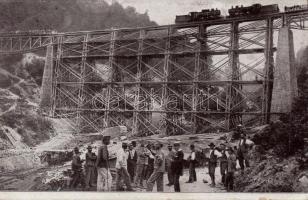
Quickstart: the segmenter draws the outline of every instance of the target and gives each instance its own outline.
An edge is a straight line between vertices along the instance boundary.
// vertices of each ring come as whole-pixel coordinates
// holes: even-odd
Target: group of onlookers
[[[116,172],[115,191],[133,191],[133,187],[146,189],[146,191],[152,191],[155,183],[156,183],[158,193],[164,191],[164,173],[167,172],[168,183],[165,186],[174,186],[174,192],[180,192],[180,178],[183,174],[184,162],[184,153],[180,147],[180,143],[176,142],[167,146],[168,150],[165,156],[162,150],[163,145],[160,143],[148,143],[132,141],[133,142],[122,142],[122,147],[117,151],[115,168]],[[82,165],[78,148],[74,149],[74,155],[72,164],[73,176],[71,183],[71,187],[76,187],[79,183],[83,184],[86,188],[90,188],[97,173],[97,191],[111,191],[112,181],[110,170],[108,146],[110,142],[110,137],[106,136],[102,139],[103,145],[99,147],[97,155],[93,153],[90,145],[86,154],[85,173],[85,177],[83,176]],[[245,133],[240,133],[241,137],[237,147],[232,147],[222,143],[217,147],[212,143],[209,145],[210,149],[208,156],[208,171],[211,181],[210,186],[215,187],[215,172],[218,162],[220,166],[221,182],[228,191],[233,190],[234,173],[236,172],[237,159],[242,170],[249,165],[247,154],[248,150],[253,142],[247,139]],[[193,183],[197,181],[196,167],[199,161],[197,157],[197,153],[193,144],[190,144],[190,153],[186,160],[189,165],[189,177],[186,183]],[[209,181],[203,180],[204,184]]]
[[[228,146],[224,143],[221,143],[218,148],[212,143],[209,145],[210,149],[208,161],[208,170],[211,181],[210,186],[215,187],[216,186],[215,177],[215,170],[219,161],[220,172],[221,176],[221,184],[225,186],[228,192],[229,191],[233,190],[234,176],[237,168],[237,159],[241,169],[241,173],[243,173],[245,167],[249,167],[248,151],[254,143],[251,140],[247,139],[245,133],[241,133],[239,142],[238,146]],[[202,180],[206,183],[208,181]]]

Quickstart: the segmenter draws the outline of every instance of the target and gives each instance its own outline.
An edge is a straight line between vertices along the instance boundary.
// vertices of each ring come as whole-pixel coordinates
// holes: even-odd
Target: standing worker
[[[146,170],[146,167],[148,163],[147,158],[148,153],[146,148],[144,147],[144,143],[141,143],[139,148],[137,150],[137,161],[136,172],[135,179],[134,181],[136,186],[143,187],[143,181],[144,177],[143,177]]]
[[[156,151],[154,159],[154,170],[152,174],[147,182],[147,191],[152,191],[153,189],[154,184],[156,181],[157,188],[157,192],[163,192],[163,178],[165,170],[165,159],[164,155],[161,150],[161,146],[162,147],[160,143],[156,143],[158,144],[155,144],[155,149]]]
[[[170,143],[168,146],[168,150],[169,150],[168,154],[166,158],[166,166],[168,179],[169,183],[168,182],[167,186],[172,186],[174,183],[173,173],[172,170],[171,165],[173,161],[173,156],[174,158],[175,153],[172,148],[172,146]]]
[[[148,165],[146,169],[146,181],[148,181],[148,180],[152,174],[154,170],[154,156],[157,154],[153,151],[155,151],[155,147],[154,145],[149,143],[146,147],[148,149],[149,153],[147,156],[148,156]]]
[[[133,145],[133,144],[132,142],[129,146],[129,153],[127,161],[127,169],[130,176],[130,180],[133,182],[134,180],[136,167],[137,159],[137,154],[135,149]]]
[[[210,185],[211,187],[215,187],[216,183],[215,185],[215,171],[217,164],[217,158],[222,156],[222,155],[216,148],[215,150],[215,145],[212,143],[210,143],[209,148],[210,146],[209,160],[208,167],[209,175],[211,179],[211,183]]]
[[[236,140],[240,138],[242,133],[244,133],[243,127],[242,124],[238,124],[236,127],[236,128],[232,137],[232,139]]]
[[[74,148],[74,153],[72,162],[72,166],[73,176],[70,186],[74,188],[76,188],[80,183],[83,187],[84,185],[84,177],[82,167],[82,162],[83,162],[80,157],[81,153],[79,152],[79,148],[77,147]]]
[[[184,154],[182,150],[180,148],[180,143],[176,142],[174,145],[175,154],[172,162],[171,167],[173,174],[174,179],[173,184],[174,182],[174,188],[175,192],[180,192],[180,186],[179,179],[183,174],[183,162]]]
[[[86,176],[85,182],[86,188],[86,189],[90,189],[88,188],[92,187],[93,180],[95,176],[95,165],[97,157],[92,151],[92,147],[90,146],[87,147],[88,151],[86,154],[85,172]]]
[[[221,143],[219,148],[222,155],[219,160],[220,160],[220,168],[221,178],[221,182],[225,187],[226,185],[226,175],[228,164],[226,150],[225,144]]]
[[[196,173],[195,169],[196,161],[196,156],[195,147],[192,143],[190,146],[190,148],[191,152],[189,158],[188,156],[189,168],[189,180],[185,183],[192,183],[196,181],[197,181]]]
[[[110,143],[110,136],[104,136],[102,140],[102,146],[98,149],[98,153],[96,163],[97,171],[98,175],[97,180],[97,191],[111,191],[112,179],[112,178],[109,167],[109,154],[107,145],[111,144]]]
[[[248,166],[249,168],[248,151],[249,149],[254,143],[250,140],[246,138],[246,134],[244,133],[242,133],[239,142],[237,152],[237,154],[242,173],[243,173],[245,167],[247,168]],[[244,167],[244,162],[245,164],[245,166]]]
[[[233,149],[231,148],[233,147],[229,147],[227,150],[228,154],[227,162],[228,164],[227,168],[226,183],[227,192],[233,190],[234,178],[234,174],[236,170],[236,161],[237,159]]]
[[[130,181],[130,177],[127,170],[127,157],[128,155],[126,151],[127,151],[127,143],[122,143],[122,148],[117,152],[116,171],[116,191],[120,191],[124,190],[121,187],[121,180],[123,179],[126,186],[126,190],[128,191],[132,191],[131,183]]]

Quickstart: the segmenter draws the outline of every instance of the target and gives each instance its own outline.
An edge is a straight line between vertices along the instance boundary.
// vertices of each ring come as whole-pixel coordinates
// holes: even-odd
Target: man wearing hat
[[[210,186],[213,187],[215,187],[216,183],[215,185],[215,171],[217,164],[217,158],[222,156],[222,155],[216,148],[215,150],[215,145],[212,143],[210,143],[209,148],[210,146],[209,159],[208,168],[210,179],[211,177],[211,182]]]
[[[128,147],[127,143],[123,142],[122,144],[122,148],[117,152],[116,171],[116,191],[122,191],[121,185],[120,185],[122,180],[123,180],[126,186],[126,190],[128,191],[132,191],[131,183],[130,181],[130,177],[127,170],[127,155],[128,157],[127,151],[127,147]]]
[[[137,154],[135,149],[134,144],[133,142],[135,142],[134,140],[130,145],[129,143],[129,149],[128,153],[127,166],[128,173],[130,174],[131,181],[133,181],[135,176],[136,165],[137,161]]]
[[[112,179],[112,178],[109,167],[109,154],[107,145],[111,144],[110,143],[110,136],[104,136],[102,140],[102,145],[103,146],[99,147],[98,152],[96,163],[97,171],[98,175],[97,180],[97,191],[111,191]]]
[[[92,187],[93,180],[95,177],[95,165],[97,157],[96,157],[95,153],[92,152],[92,148],[90,145],[87,147],[88,151],[86,154],[85,172],[86,176],[85,181],[86,189],[90,189],[88,188]]]
[[[145,181],[149,181],[148,180],[152,174],[154,170],[154,156],[156,155],[155,150],[155,145],[151,143],[150,143],[146,145],[147,150],[148,148],[149,154],[147,155],[148,159],[148,165],[146,169]]]
[[[168,151],[169,151],[167,156],[166,159],[166,166],[168,178],[169,184],[168,182],[167,186],[172,186],[174,181],[171,165],[171,164],[173,160],[173,158],[175,154],[175,152],[174,152],[171,144],[169,144],[168,147]]]
[[[224,143],[221,143],[219,148],[222,155],[219,160],[220,160],[220,168],[221,178],[221,182],[224,186],[226,183],[226,173],[228,164],[227,162],[227,158],[226,147]]]
[[[180,192],[180,186],[179,179],[183,174],[183,162],[184,154],[182,150],[180,148],[180,144],[181,143],[178,142],[174,143],[174,147],[175,153],[172,162],[171,167],[173,174],[174,179],[173,184],[174,182],[174,188],[175,192]]]
[[[80,183],[83,187],[84,185],[84,177],[82,167],[82,162],[83,162],[80,157],[80,155],[79,148],[77,147],[74,148],[74,153],[72,162],[72,166],[73,176],[70,186],[74,188],[76,188]]]
[[[242,124],[238,124],[235,129],[234,132],[234,133],[232,137],[232,138],[236,140],[240,138],[240,136],[244,131],[243,132],[243,128]]]
[[[134,182],[136,186],[140,187],[144,187],[143,184],[144,177],[146,170],[146,168],[148,164],[148,158],[149,152],[145,146],[143,141],[142,143],[141,141],[139,148],[135,151],[137,151],[137,162],[135,178]]]
[[[159,143],[155,144],[155,149],[154,166],[154,170],[147,182],[147,191],[152,191],[153,189],[154,184],[156,181],[157,188],[157,192],[163,192],[163,178],[165,170],[165,157],[161,150],[161,145],[162,144]]]
[[[185,183],[192,183],[197,181],[196,173],[195,169],[196,161],[196,155],[195,148],[194,144],[191,144],[190,147],[191,152],[190,155],[187,160],[188,160],[189,164],[189,180]]]
[[[228,164],[227,168],[226,183],[227,192],[233,190],[234,178],[234,174],[236,170],[236,159],[237,161],[236,155],[232,147],[229,147],[225,150],[228,152],[228,156],[227,160]]]
[[[237,154],[239,161],[240,166],[243,173],[245,167],[249,167],[248,152],[248,151],[254,143],[250,140],[246,138],[246,134],[245,133],[241,133],[239,142],[238,147]]]

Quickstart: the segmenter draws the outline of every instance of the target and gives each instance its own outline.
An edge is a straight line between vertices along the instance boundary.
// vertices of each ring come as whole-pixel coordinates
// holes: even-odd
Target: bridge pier
[[[272,111],[271,119],[274,120],[278,117],[274,113],[290,113],[294,99],[298,96],[298,92],[295,61],[293,34],[289,27],[285,26],[280,28],[279,32],[277,53],[276,60],[276,65],[274,71],[274,75],[271,106],[271,113]]]
[[[43,75],[42,81],[41,92],[41,96],[40,101],[41,99],[40,105],[40,109],[45,113],[49,115],[51,111],[52,105],[52,99],[53,91],[52,93],[53,88],[54,88],[52,84],[53,82],[53,47],[54,46],[51,45],[47,46],[46,57]]]

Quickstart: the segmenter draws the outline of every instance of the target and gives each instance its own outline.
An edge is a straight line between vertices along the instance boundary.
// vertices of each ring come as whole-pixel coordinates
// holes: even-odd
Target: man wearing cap
[[[73,176],[70,186],[74,188],[76,188],[80,183],[83,187],[84,185],[84,176],[82,168],[82,162],[83,162],[80,157],[81,153],[79,152],[79,148],[77,147],[74,148],[74,153],[72,162],[72,166]]]
[[[126,151],[127,151],[127,143],[122,142],[122,147],[117,153],[116,170],[116,191],[122,191],[121,185],[121,180],[123,179],[126,186],[127,191],[132,191],[130,179],[130,177],[127,170],[127,157],[128,155]]]
[[[128,153],[129,153],[127,161],[127,169],[130,176],[130,180],[133,181],[135,176],[136,165],[137,159],[137,154],[133,144],[133,142],[136,142],[134,141],[130,144],[129,145],[129,149]]]
[[[173,184],[174,182],[174,188],[175,192],[180,192],[180,188],[179,179],[183,174],[183,162],[184,154],[182,150],[180,148],[180,144],[181,143],[177,142],[175,143],[174,144],[174,148],[175,152],[172,163],[171,162],[171,167],[173,174],[174,179]]]
[[[233,147],[228,147],[227,149],[228,155],[227,162],[228,166],[227,167],[226,184],[227,192],[230,192],[228,191],[233,190],[234,178],[234,174],[236,170],[236,161],[237,159],[233,149],[231,148]]]
[[[162,144],[158,143],[156,144],[155,145],[155,151],[156,149],[154,160],[154,170],[147,182],[147,191],[152,191],[153,189],[154,184],[156,181],[157,188],[157,192],[163,192],[163,179],[165,168],[165,157],[161,150],[161,145]]]
[[[195,168],[196,162],[196,158],[195,147],[192,143],[190,146],[190,148],[191,152],[189,158],[188,156],[189,168],[189,180],[185,183],[192,183],[196,181],[197,181],[196,173]]]
[[[241,169],[243,173],[244,168],[247,167],[249,167],[248,152],[249,149],[254,143],[250,140],[246,138],[246,134],[245,133],[241,133],[240,139],[239,141],[237,155],[239,160],[239,164],[241,168]],[[245,162],[245,166],[244,165]]]
[[[213,187],[215,187],[216,183],[215,185],[215,171],[217,164],[217,158],[222,156],[222,155],[216,148],[215,150],[215,145],[212,143],[210,143],[209,148],[210,146],[209,159],[208,168],[210,179],[211,177],[211,182],[210,186]]]
[[[168,179],[169,183],[168,182],[167,186],[172,186],[174,181],[171,165],[173,160],[173,158],[175,154],[175,153],[172,148],[172,146],[170,143],[168,146],[168,152],[169,150],[168,154],[166,158],[166,166]]]
[[[95,153],[92,152],[92,148],[93,147],[89,146],[87,147],[88,151],[86,154],[85,172],[86,176],[85,182],[86,188],[86,189],[90,189],[88,188],[92,187],[93,180],[95,176],[95,165],[97,157],[96,157]]]
[[[98,175],[97,180],[97,191],[111,191],[112,179],[112,178],[109,167],[109,154],[107,145],[111,144],[110,143],[110,136],[104,136],[102,142],[103,143],[101,147],[99,147],[98,152],[96,163],[97,171]]]

